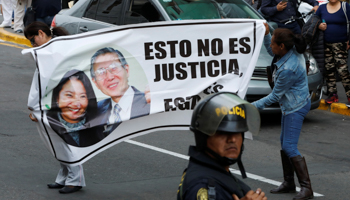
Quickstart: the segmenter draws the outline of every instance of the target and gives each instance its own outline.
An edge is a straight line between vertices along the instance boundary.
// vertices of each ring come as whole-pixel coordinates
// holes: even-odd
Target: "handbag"
[[[28,7],[24,16],[23,21],[24,27],[26,27],[30,24],[35,21],[36,17],[35,16],[35,11],[33,7],[31,6],[29,7]]]

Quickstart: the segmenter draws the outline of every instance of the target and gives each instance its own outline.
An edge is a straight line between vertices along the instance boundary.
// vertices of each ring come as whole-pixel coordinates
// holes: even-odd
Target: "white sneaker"
[[[1,23],[0,28],[10,28],[12,26],[8,25],[4,25],[2,24]]]

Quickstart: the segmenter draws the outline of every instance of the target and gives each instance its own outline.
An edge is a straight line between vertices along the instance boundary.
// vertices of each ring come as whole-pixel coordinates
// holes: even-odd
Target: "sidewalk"
[[[9,28],[0,28],[0,39],[5,41],[12,42],[17,44],[24,45],[28,47],[32,47],[29,41],[25,38],[23,33],[15,33],[13,29]],[[4,21],[3,20],[3,16],[1,14],[0,16],[0,22]]]
[[[336,83],[337,87],[338,95],[339,99],[339,103],[334,103],[330,105],[325,103],[325,99],[327,98],[327,95],[323,95],[321,100],[320,104],[321,105],[317,108],[323,110],[327,110],[331,112],[340,114],[350,116],[350,108],[346,107],[347,99],[344,88],[341,82],[342,81],[340,81]]]
[[[318,109],[324,110],[339,114],[350,116],[350,108],[349,108],[344,104],[348,101],[347,100],[344,89],[341,83],[342,82],[337,82],[337,86],[339,98],[339,103],[334,103],[330,105],[326,104],[324,100],[325,99],[328,97],[324,94],[323,96]],[[29,47],[32,47],[29,41],[25,38],[23,33],[14,33],[14,30],[10,28],[0,28],[0,39]],[[0,22],[4,21],[3,20],[2,15],[0,15]]]

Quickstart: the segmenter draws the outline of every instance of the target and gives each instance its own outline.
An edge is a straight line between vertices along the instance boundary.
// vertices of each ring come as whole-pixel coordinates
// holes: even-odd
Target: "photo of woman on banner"
[[[54,88],[52,93],[51,108],[48,112],[47,115],[48,120],[51,127],[67,144],[78,147],[85,147],[90,146],[100,141],[104,138],[102,127],[97,127],[90,125],[91,120],[97,115],[97,101],[90,81],[86,74],[82,71],[76,70],[71,70],[66,73],[61,80],[58,85]]]
[[[129,85],[129,81],[130,67],[122,53],[118,50],[109,47],[105,47],[95,52],[91,59],[91,67],[90,69],[92,80],[97,88],[104,94],[111,97],[98,102],[99,124],[104,124],[104,134],[108,135],[123,121],[149,115],[150,111],[150,99],[146,99],[146,95],[133,86]]]

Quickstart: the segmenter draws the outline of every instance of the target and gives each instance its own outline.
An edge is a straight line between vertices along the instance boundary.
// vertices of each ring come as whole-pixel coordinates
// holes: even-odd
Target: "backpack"
[[[306,22],[302,28],[301,33],[301,34],[305,40],[308,45],[312,46],[313,42],[314,43],[318,36],[318,27],[321,22],[321,20],[318,15],[313,14],[307,22]]]
[[[30,24],[36,20],[35,11],[33,7],[31,6],[29,7],[28,7],[25,13],[23,20],[24,27],[26,27]]]

